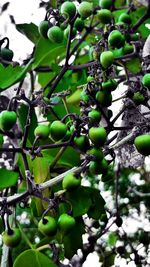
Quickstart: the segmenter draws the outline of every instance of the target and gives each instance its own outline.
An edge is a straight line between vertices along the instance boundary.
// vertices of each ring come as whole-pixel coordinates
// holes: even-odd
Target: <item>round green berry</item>
[[[71,231],[75,226],[76,222],[74,218],[71,216],[65,213],[61,214],[58,220],[58,226],[60,230],[63,234],[67,234],[71,232]]]
[[[111,0],[99,0],[99,4],[102,9],[110,9],[112,5],[113,1]]]
[[[74,26],[75,27],[77,31],[82,32],[82,31],[84,28],[84,22],[81,18],[77,18],[75,21]]]
[[[14,228],[10,230],[10,234],[8,231],[3,232],[2,235],[2,239],[4,244],[9,247],[13,248],[19,245],[19,244],[21,240],[21,233],[19,229],[18,228]]]
[[[111,22],[112,18],[112,14],[110,10],[106,9],[101,9],[103,10],[98,11],[97,16],[98,14],[98,19],[99,19],[101,23],[106,24],[112,23]]]
[[[63,123],[60,121],[53,121],[51,125],[50,126],[50,134],[53,140],[58,141],[64,138],[67,132],[67,126]]]
[[[81,18],[85,19],[90,16],[93,12],[93,4],[86,1],[83,1],[79,6],[78,11],[81,17]]]
[[[40,125],[36,127],[34,131],[34,134],[35,136],[41,138],[39,139],[44,139],[48,138],[50,130],[49,131],[49,126],[47,125]]]
[[[66,18],[72,19],[75,15],[76,13],[76,7],[74,3],[69,1],[64,2],[61,6],[61,10],[60,11],[62,15]]]
[[[47,35],[50,41],[54,43],[62,43],[63,41],[63,32],[61,28],[57,26],[54,26],[52,27],[48,30]]]
[[[89,137],[92,142],[94,145],[99,147],[100,146],[104,145],[105,141],[106,141],[107,135],[106,131],[104,127],[93,127],[89,129]]]
[[[145,156],[146,156],[150,155],[150,135],[148,134],[143,134],[145,135],[141,135],[135,138],[134,142],[135,146],[139,153]]]
[[[46,236],[52,236],[56,234],[57,230],[57,225],[56,221],[53,217],[49,216],[46,216],[40,220],[38,224],[38,228],[41,233]]]
[[[142,79],[142,81],[143,85],[149,89],[150,89],[150,73],[148,73],[144,75]]]
[[[44,21],[46,20],[42,21],[41,21],[38,28],[40,34],[43,38],[47,39],[48,38],[47,33],[49,29],[49,26],[48,21]]]
[[[9,111],[5,110],[1,112],[0,115],[0,129],[5,132],[6,130],[6,132],[13,128],[13,127],[15,124],[17,120],[17,116],[16,112],[12,111]]]
[[[106,69],[112,65],[114,60],[114,56],[112,52],[110,51],[105,51],[101,53],[100,58],[100,62],[104,69],[105,68]]]
[[[77,188],[80,184],[81,183],[80,179],[76,178],[73,173],[70,173],[66,175],[63,180],[62,185],[63,189],[65,189],[69,191],[70,191]]]

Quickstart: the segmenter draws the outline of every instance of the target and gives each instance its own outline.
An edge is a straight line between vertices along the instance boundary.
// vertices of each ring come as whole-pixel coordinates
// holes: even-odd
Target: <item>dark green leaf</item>
[[[49,258],[40,252],[32,249],[29,249],[20,254],[16,259],[14,263],[13,267],[45,267],[57,267]]]
[[[33,23],[28,24],[26,23],[24,24],[16,24],[16,29],[21,33],[24,35],[31,41],[35,44],[37,43],[40,37],[39,30],[38,32],[38,27]]]
[[[108,237],[108,245],[112,246],[116,246],[115,245],[118,239],[117,235],[115,233],[111,232]]]
[[[131,73],[136,74],[140,72],[141,70],[141,63],[139,58],[133,58],[131,59],[125,63],[125,64],[127,68]]]
[[[1,168],[0,171],[0,190],[16,185],[19,175],[18,173],[11,170],[8,170],[4,168]]]
[[[88,212],[88,216],[93,218],[94,219],[98,220],[103,213],[105,213],[105,209],[104,208],[105,202],[101,195],[100,196],[100,192],[99,190],[94,188],[90,188],[89,190],[91,191],[91,198],[92,204]]]

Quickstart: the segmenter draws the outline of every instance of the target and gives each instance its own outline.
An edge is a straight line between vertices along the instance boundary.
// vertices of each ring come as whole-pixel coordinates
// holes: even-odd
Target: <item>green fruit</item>
[[[121,32],[117,30],[113,30],[113,32],[112,30],[108,37],[108,42],[110,46],[118,48],[122,47],[124,44],[124,39],[125,41],[124,37]]]
[[[19,244],[21,240],[21,233],[19,229],[17,228],[13,228],[12,230],[11,228],[11,233],[8,233],[8,231],[6,231],[2,233],[2,239],[4,244],[9,247],[13,248],[19,245]]]
[[[128,24],[132,23],[131,22],[131,18],[130,15],[126,13],[122,13],[119,17],[118,21],[121,22]]]
[[[132,98],[134,102],[138,105],[143,104],[145,102],[145,98],[144,95],[139,92],[135,92]]]
[[[109,80],[105,82],[102,83],[102,89],[108,92],[109,92],[113,91],[117,88],[118,84],[115,80],[111,79],[112,80]]]
[[[67,130],[67,132],[64,138],[63,137],[63,141],[68,141],[70,139],[71,135],[71,131]]]
[[[114,58],[113,53],[110,51],[105,51],[101,53],[100,58],[100,62],[101,64],[105,69],[109,67],[113,64]]]
[[[82,91],[80,95],[80,100],[86,103],[88,103],[90,99],[89,95],[87,95],[86,91]]]
[[[3,59],[7,61],[12,61],[14,55],[13,51],[7,48],[2,48],[0,52],[0,54],[2,58]]]
[[[88,118],[89,116],[90,120],[92,123],[99,122],[101,118],[101,112],[97,110],[93,110],[95,109],[91,110],[88,114]]]
[[[106,24],[112,23],[111,22],[112,18],[112,14],[110,10],[106,9],[101,9],[103,10],[98,11],[97,16],[98,14],[98,19],[99,19],[101,23]]]
[[[79,178],[78,180],[73,174],[74,173],[70,173],[66,175],[63,180],[62,185],[63,189],[65,189],[69,191],[70,191],[77,188],[80,184],[81,183]]]
[[[48,138],[49,134],[49,130],[50,132],[49,127],[50,126],[44,125],[40,125],[36,127],[34,131],[34,135],[37,137],[42,138],[40,139],[44,139]]]
[[[49,29],[49,26],[48,21],[44,20],[46,21],[41,21],[38,28],[39,32],[42,37],[47,39],[48,38],[47,33]]]
[[[103,9],[110,9],[112,5],[113,1],[111,0],[100,0],[99,3],[100,7]]]
[[[145,156],[146,156],[150,155],[150,135],[148,134],[143,134],[145,135],[141,135],[135,138],[134,143],[135,146],[139,153]]]
[[[63,18],[67,18],[71,19],[75,16],[76,12],[76,7],[74,3],[67,1],[65,2],[61,5],[61,11],[60,9],[61,14],[65,17]]]
[[[124,44],[126,45],[122,48],[123,52],[124,55],[128,54],[133,53],[134,49],[133,45],[128,44]]]
[[[70,31],[70,24],[64,31],[64,36],[67,40],[68,39]],[[73,28],[71,36],[71,39],[75,38],[75,37],[77,33],[76,29],[74,28]]]
[[[63,32],[61,28],[57,26],[54,26],[52,27],[48,30],[47,35],[50,41],[54,43],[62,43],[63,41]]]
[[[88,75],[87,80],[88,83],[94,81],[94,77],[90,76],[89,77]]]
[[[57,225],[56,221],[53,217],[49,216],[46,216],[40,220],[38,224],[38,229],[43,235],[48,236],[52,236],[56,234],[57,230]]]
[[[80,135],[82,136],[76,137],[74,139],[74,143],[78,149],[79,148],[81,151],[85,151],[84,152],[88,149],[89,145],[89,141],[87,136],[85,135]]]
[[[124,55],[123,50],[123,48],[119,48],[121,49],[113,49],[112,51],[115,59],[116,58],[117,58]]]
[[[67,126],[63,123],[60,121],[53,121],[51,125],[50,126],[50,133],[53,140],[58,141],[64,138],[67,132]]]
[[[59,229],[63,232],[61,233],[67,234],[74,228],[76,223],[74,218],[71,216],[65,213],[64,213],[62,214],[61,214],[58,220],[58,225]]]
[[[143,85],[149,89],[150,89],[150,73],[148,73],[144,75],[142,81]]]
[[[6,131],[10,131],[8,130],[12,129],[15,124],[17,120],[17,116],[15,112],[13,111],[9,111],[5,110],[1,112],[0,115],[0,129],[5,132]]]
[[[75,27],[77,31],[82,32],[82,31],[84,28],[84,22],[81,18],[77,18],[75,21],[74,26]]]
[[[104,158],[103,160],[99,162],[97,161],[91,161],[89,167],[90,172],[93,174],[103,174],[107,173],[108,168],[108,164],[106,160]]]
[[[96,161],[100,162],[103,158],[104,156],[102,150],[95,147],[91,149],[87,152],[89,155],[95,156],[94,157],[94,161]]]
[[[94,145],[99,147],[100,146],[104,145],[105,141],[106,141],[107,135],[105,128],[101,127],[93,127],[89,129],[89,137],[92,142]]]
[[[81,18],[85,19],[90,16],[93,12],[93,4],[86,1],[83,1],[79,6],[78,11],[81,17]]]
[[[96,94],[96,99],[98,103],[105,107],[109,107],[111,105],[112,101],[112,95],[106,91],[98,91]]]

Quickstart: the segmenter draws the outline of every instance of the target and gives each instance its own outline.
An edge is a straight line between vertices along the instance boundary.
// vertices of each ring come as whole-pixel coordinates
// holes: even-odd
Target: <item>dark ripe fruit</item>
[[[75,27],[77,31],[82,32],[82,31],[84,28],[84,22],[81,18],[77,18],[75,21],[74,26]]]
[[[113,32],[112,30],[108,37],[108,42],[110,46],[118,48],[122,47],[124,44],[124,39],[125,41],[124,37],[121,32],[117,30],[113,30]]]
[[[112,110],[108,109],[107,111],[107,115],[109,119],[113,116],[113,114]]]
[[[99,162],[97,161],[91,161],[89,167],[89,171],[93,174],[103,174],[107,173],[108,165],[107,161],[104,159],[103,160]]]
[[[102,150],[99,148],[94,147],[87,152],[89,155],[95,156],[94,157],[93,161],[97,161],[100,162],[104,157]]]
[[[119,216],[117,217],[115,222],[118,227],[121,227],[123,222],[122,218]]]
[[[105,107],[109,107],[111,105],[112,101],[112,97],[111,93],[109,93],[105,91],[98,91],[96,95],[96,99],[98,103]]]
[[[106,9],[101,9],[103,10],[98,11],[97,16],[98,14],[98,19],[99,19],[101,23],[106,24],[112,23],[111,22],[112,18],[112,14],[110,10]]]
[[[0,52],[0,54],[2,58],[3,59],[7,61],[12,61],[14,55],[13,51],[8,48],[2,48]]]
[[[135,104],[139,105],[145,103],[145,98],[143,94],[139,92],[135,92],[132,98],[135,103]]]
[[[48,21],[44,20],[46,21],[41,21],[38,28],[39,32],[42,37],[47,39],[48,38],[47,33],[49,29],[49,26]]]
[[[65,189],[69,191],[70,191],[77,188],[80,184],[81,183],[80,179],[78,179],[72,174],[74,173],[71,173],[67,174],[64,178],[62,182],[62,186],[64,190]]]
[[[112,5],[113,1],[111,0],[100,0],[99,3],[100,7],[103,9],[110,9]]]
[[[63,41],[63,32],[61,28],[57,26],[54,26],[52,27],[48,30],[47,35],[50,41],[54,43],[62,43]]]
[[[85,19],[91,15],[93,11],[93,4],[86,1],[82,1],[84,2],[80,3],[78,10],[79,15],[80,13],[81,18]]]
[[[133,45],[128,44],[124,44],[126,45],[122,48],[123,52],[124,55],[132,53],[134,50],[134,49]]]
[[[9,247],[13,248],[19,245],[19,244],[21,240],[21,233],[19,229],[18,228],[14,228],[10,230],[13,232],[9,233],[6,231],[2,233],[2,239],[4,244]]]
[[[91,122],[95,123],[100,121],[101,117],[101,112],[97,110],[93,110],[95,109],[91,110],[88,114],[88,118],[89,117]]]
[[[111,79],[112,80],[109,80],[105,82],[102,83],[102,89],[108,92],[109,92],[113,91],[117,88],[118,84],[115,80]]]
[[[38,229],[43,235],[48,236],[52,236],[56,234],[57,230],[57,223],[55,219],[53,217],[49,216],[46,216],[40,220],[38,224]]]
[[[93,127],[89,129],[89,137],[93,144],[96,146],[100,147],[100,146],[104,145],[105,141],[106,141],[107,135],[105,128],[101,127]]]
[[[44,139],[48,138],[50,130],[49,131],[49,126],[47,125],[40,125],[36,127],[34,131],[34,135],[37,137],[42,138],[40,139]]]
[[[126,13],[122,13],[119,17],[118,21],[121,22],[128,24],[132,23],[131,22],[131,18],[130,15]]]
[[[58,220],[58,226],[59,228],[63,234],[67,234],[74,228],[76,223],[74,218],[71,216],[65,213],[61,214]]]
[[[79,137],[75,137],[74,139],[74,143],[76,146],[76,147],[80,149],[80,150],[85,152],[89,147],[89,141],[87,136],[85,135],[80,135]]]
[[[61,14],[65,17],[63,18],[67,18],[71,19],[75,16],[76,12],[76,8],[75,4],[69,1],[64,2],[61,6],[61,11],[60,9]]]
[[[101,53],[100,58],[100,62],[103,67],[103,68],[107,69],[109,67],[113,64],[114,58],[113,53],[110,51],[105,51]]]
[[[58,141],[64,138],[67,132],[67,126],[63,123],[62,122],[57,120],[58,121],[53,121],[51,125],[50,126],[50,133],[53,140]]]
[[[0,115],[0,129],[3,131],[8,131],[13,128],[13,127],[15,124],[17,120],[17,116],[15,112],[13,111],[9,111],[5,110],[1,112]]]
[[[142,84],[149,89],[150,89],[150,73],[148,73],[144,75],[142,79]]]
[[[67,40],[68,39],[70,31],[70,25],[68,25],[68,26],[64,31],[64,36]],[[71,40],[72,39],[76,36],[77,33],[76,28],[73,28],[71,36]]]
[[[143,134],[145,135],[141,135],[135,138],[134,142],[135,146],[139,153],[145,156],[146,156],[150,155],[150,135],[148,134]]]

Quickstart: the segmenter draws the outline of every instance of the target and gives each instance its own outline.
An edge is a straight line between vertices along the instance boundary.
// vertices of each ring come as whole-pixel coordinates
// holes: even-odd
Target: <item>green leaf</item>
[[[33,161],[32,163],[33,169],[34,181],[38,184],[39,184],[45,181],[49,173],[49,165],[48,161],[44,158],[40,157],[36,157]]]
[[[19,175],[18,173],[11,170],[8,170],[4,168],[1,168],[0,171],[0,190],[16,185]]]
[[[35,250],[29,249],[20,254],[16,259],[14,263],[13,267],[45,267],[57,267],[53,262],[52,260],[51,260],[46,256],[40,252]]]
[[[115,233],[111,232],[108,237],[108,242],[107,240],[108,244],[108,245],[113,246],[115,246],[116,242],[117,242],[118,238]]]
[[[93,218],[94,219],[98,220],[101,216],[101,215],[105,213],[105,209],[104,208],[105,202],[101,195],[100,196],[100,191],[97,189],[93,188],[89,188],[89,191],[91,191],[91,198],[92,204],[88,212],[88,216]]]
[[[127,68],[131,73],[136,74],[140,72],[141,70],[141,63],[139,58],[132,58],[132,59],[126,62],[125,64]]]
[[[24,67],[18,66],[14,67],[11,65],[4,67],[1,63],[0,66],[0,91],[2,91],[13,85],[23,79],[28,71],[31,67],[33,60],[32,60]]]
[[[76,253],[78,249],[82,248],[83,245],[82,236],[85,232],[83,219],[79,217],[80,218],[76,218],[76,224],[75,228],[71,231],[71,233],[65,236],[63,240],[65,253],[65,257],[69,259],[73,257]]]
[[[25,23],[23,24],[16,24],[16,29],[21,33],[24,35],[31,41],[35,44],[37,43],[40,37],[39,30],[38,32],[38,27],[33,23],[28,23],[30,24]]]
[[[139,26],[137,31],[141,34],[142,38],[146,39],[149,35],[150,33],[150,29],[146,27],[147,26],[145,25],[150,23],[150,18],[149,18],[146,20]],[[147,7],[140,7],[142,8],[138,8],[135,12],[132,12],[132,16],[131,17],[133,25],[136,24],[137,21],[146,13],[147,9]]]
[[[73,215],[74,217],[81,216],[87,213],[92,203],[90,196],[90,192],[89,187],[85,187],[81,186],[75,190],[71,192],[67,192],[66,195],[66,199],[71,203],[73,211]]]

